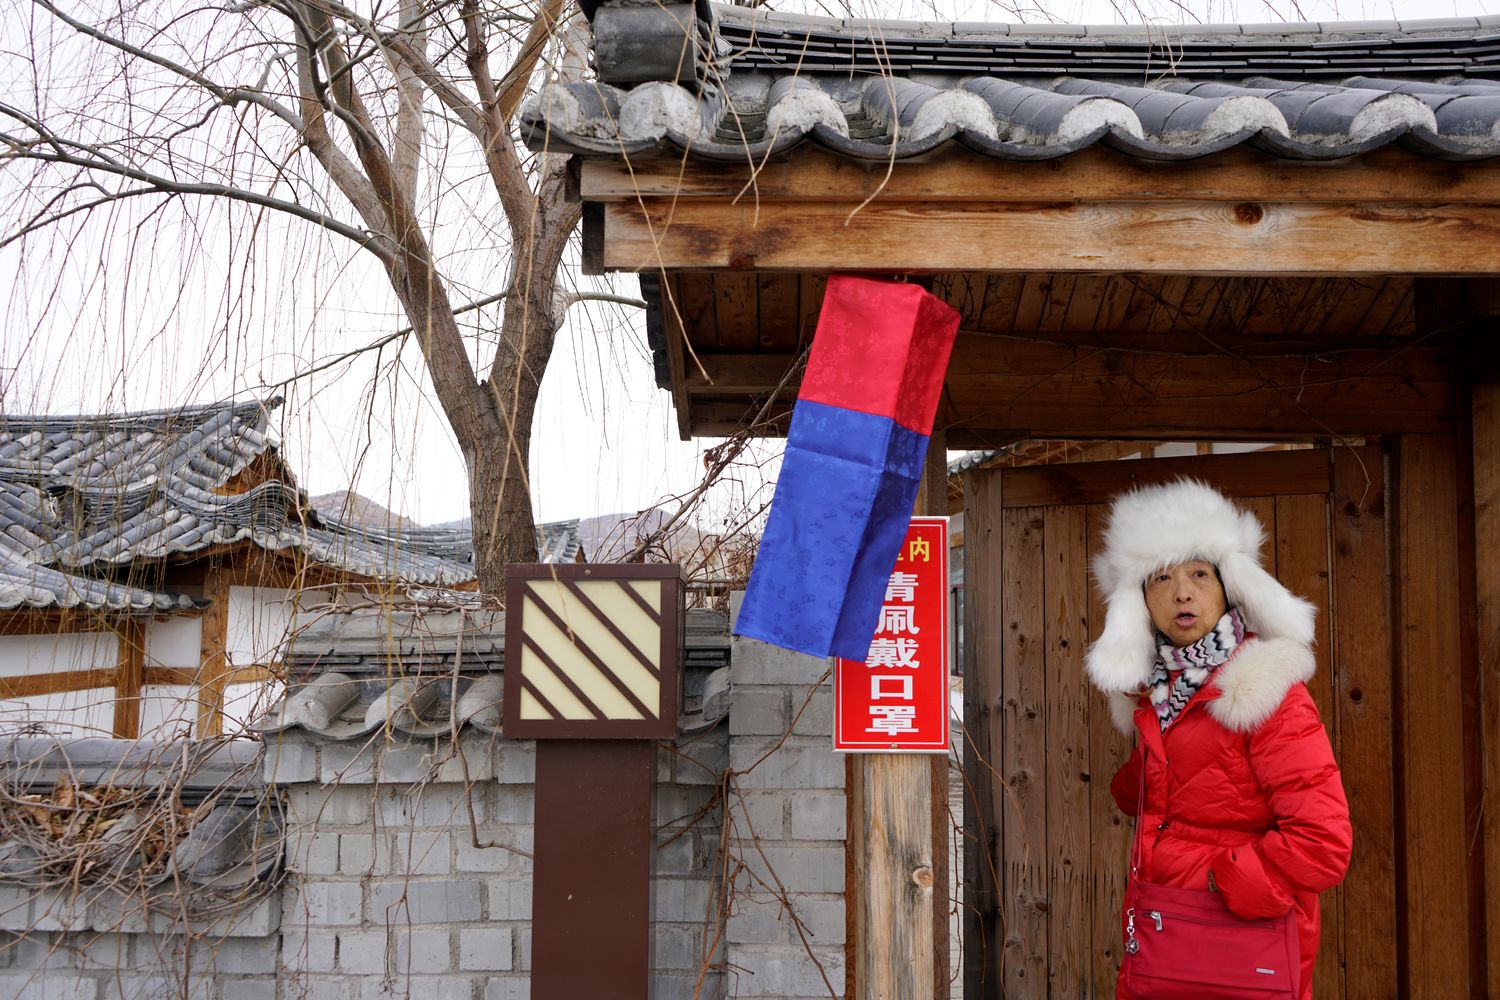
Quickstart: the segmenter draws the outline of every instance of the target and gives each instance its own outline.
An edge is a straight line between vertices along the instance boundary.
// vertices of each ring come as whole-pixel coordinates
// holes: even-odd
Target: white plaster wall
[[[84,737],[107,737],[112,735],[115,699],[113,687],[0,700],[0,735],[48,735],[71,738]]]
[[[11,735],[23,732],[71,737],[112,735],[114,692],[113,686],[0,700],[0,734]],[[94,669],[112,670],[118,666],[119,644],[117,636],[109,632],[51,635],[0,636],[0,676],[16,677]]]
[[[113,669],[118,665],[119,651],[118,638],[111,632],[94,632],[53,635],[32,635],[0,636],[0,676],[12,677],[87,669]]]
[[[231,586],[229,592],[227,635],[227,650],[231,665],[239,667],[270,663],[282,659],[287,636],[296,610],[294,594],[284,589]]]
[[[195,615],[178,615],[162,620],[153,620],[147,625],[146,634],[145,665],[149,666],[194,669],[199,666],[202,629],[202,618]]]
[[[226,735],[244,732],[247,724],[252,720],[265,713],[282,693],[285,686],[279,681],[231,684],[226,687],[225,692],[223,731]]]
[[[190,736],[197,717],[197,702],[192,696],[192,688],[184,685],[145,685],[142,690],[140,713],[140,738],[162,741]]]

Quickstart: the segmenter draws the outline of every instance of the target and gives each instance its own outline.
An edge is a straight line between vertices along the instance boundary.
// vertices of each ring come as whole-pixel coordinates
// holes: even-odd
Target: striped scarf
[[[1158,633],[1158,653],[1148,694],[1164,733],[1218,666],[1227,661],[1245,637],[1246,632],[1243,619],[1237,609],[1230,608],[1220,619],[1212,630],[1193,643],[1182,647],[1173,647]]]

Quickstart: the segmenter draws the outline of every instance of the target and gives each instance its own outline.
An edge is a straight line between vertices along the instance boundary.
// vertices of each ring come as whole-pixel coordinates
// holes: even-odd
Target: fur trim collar
[[[1229,605],[1240,610],[1249,629],[1266,638],[1285,638],[1305,646],[1313,641],[1315,608],[1286,589],[1260,565],[1259,552],[1265,537],[1256,518],[1201,482],[1185,479],[1162,485],[1145,487],[1123,495],[1114,502],[1104,537],[1103,551],[1094,559],[1093,570],[1107,606],[1103,631],[1086,656],[1086,669],[1093,683],[1104,692],[1138,691],[1149,682],[1156,653],[1155,636],[1142,589],[1145,580],[1157,570],[1200,558],[1217,565]]]
[[[1249,637],[1240,647],[1233,658],[1217,670],[1209,684],[1207,710],[1221,725],[1232,731],[1250,733],[1272,716],[1294,685],[1310,680],[1316,671],[1316,660],[1309,646],[1287,639]],[[1112,693],[1107,696],[1111,720],[1122,733],[1132,733],[1139,696],[1122,693]]]

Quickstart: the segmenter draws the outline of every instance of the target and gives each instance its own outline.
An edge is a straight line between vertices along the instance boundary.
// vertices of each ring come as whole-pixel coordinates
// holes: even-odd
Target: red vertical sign
[[[879,623],[865,662],[835,659],[834,749],[842,751],[889,752],[947,752],[949,748],[948,543],[947,519],[942,517],[914,517],[887,586]]]

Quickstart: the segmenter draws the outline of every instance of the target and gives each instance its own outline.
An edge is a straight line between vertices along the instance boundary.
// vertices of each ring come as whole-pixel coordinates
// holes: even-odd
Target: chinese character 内
[[[918,582],[918,574],[896,571],[891,574],[887,585],[885,597],[885,601],[904,601],[909,602],[915,599],[914,591]]]
[[[886,699],[894,699],[908,701],[913,699],[913,677],[909,675],[874,675],[870,676],[871,688],[870,696],[872,701]]]
[[[870,710],[871,716],[871,724],[865,731],[872,733],[883,733],[889,736],[905,733],[913,733],[917,731],[913,724],[916,710],[915,706],[872,706]]]
[[[872,641],[865,663],[870,667],[898,667],[915,669],[920,668],[920,661],[913,658],[919,650],[918,641],[905,637],[896,638],[877,638]]]
[[[930,543],[928,539],[922,538],[910,539],[907,560],[913,562],[917,561],[930,562]]]
[[[881,619],[876,633],[907,634],[917,634],[921,631],[914,621],[914,608],[910,606],[883,606],[881,610]]]

